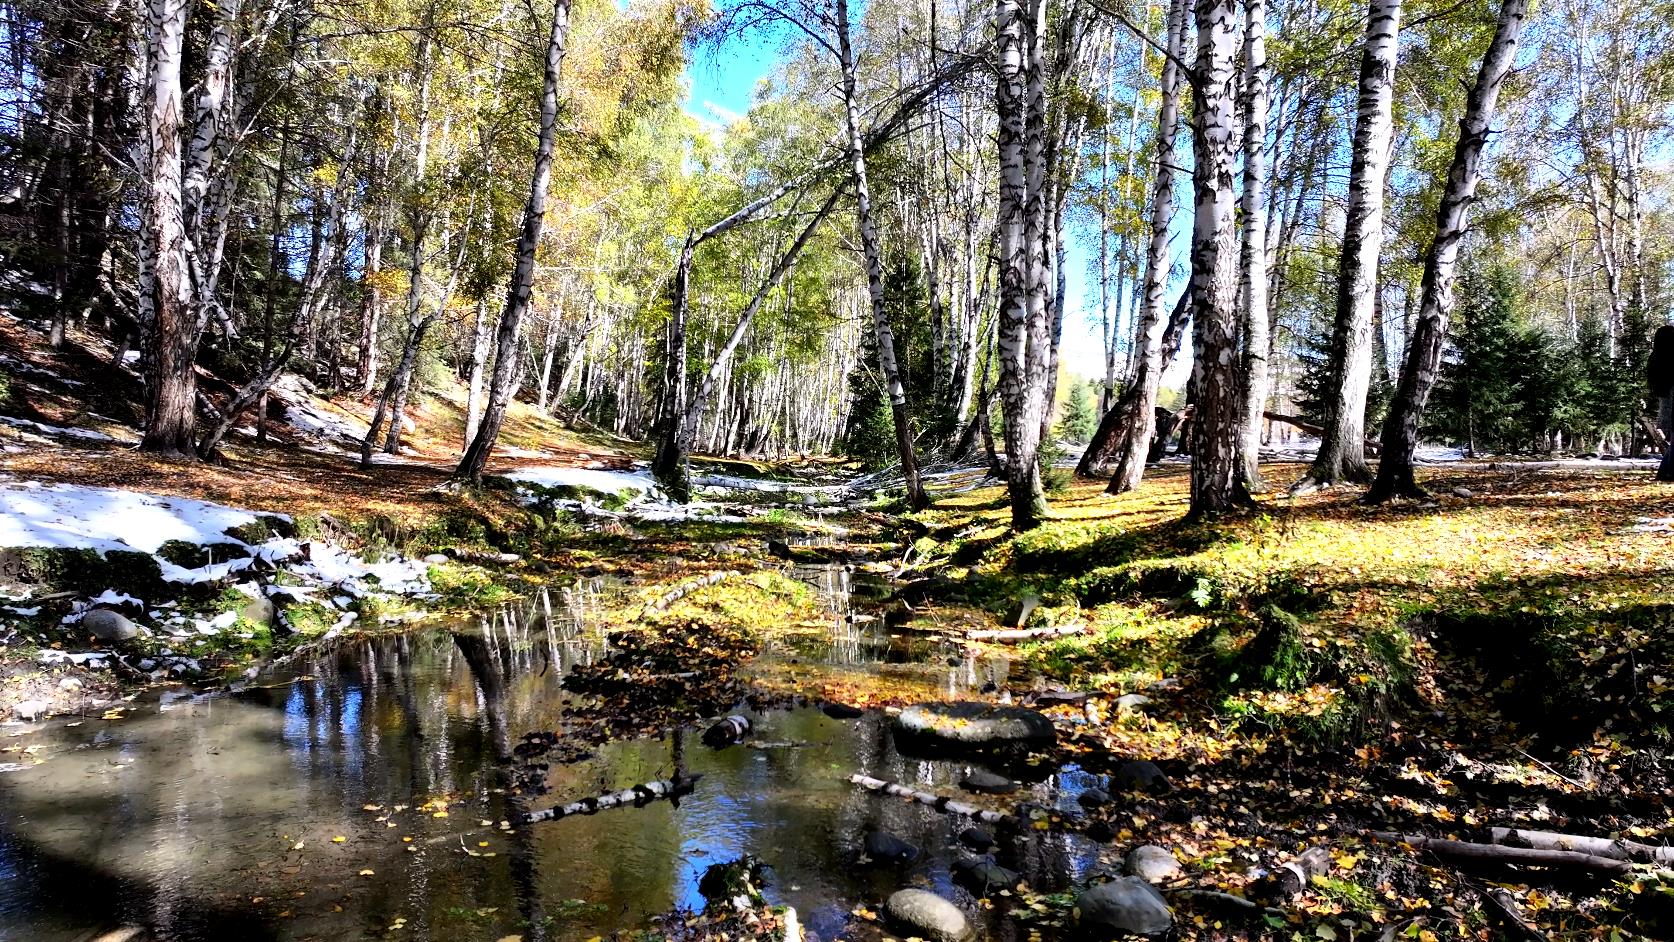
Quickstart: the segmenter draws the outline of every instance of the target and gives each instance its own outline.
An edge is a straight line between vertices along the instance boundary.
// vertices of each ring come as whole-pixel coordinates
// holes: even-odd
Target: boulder
[[[821,705],[821,712],[829,718],[841,720],[857,719],[864,715],[864,710],[850,705],[828,701]]]
[[[239,611],[239,617],[248,622],[260,627],[272,626],[276,613],[276,608],[273,602],[264,596],[249,600]]]
[[[1112,777],[1112,785],[1115,790],[1123,792],[1139,791],[1160,794],[1172,791],[1172,784],[1160,768],[1151,762],[1142,760],[1127,763],[1120,767]]]
[[[1017,746],[1047,746],[1056,741],[1056,730],[1051,721],[1039,712],[1022,707],[964,701],[952,703],[923,704],[905,708],[896,720],[896,734],[945,745],[975,748]]]
[[[1153,936],[1168,932],[1172,926],[1172,914],[1164,897],[1146,881],[1134,876],[1127,876],[1086,889],[1077,897],[1074,912],[1077,924],[1084,928],[1111,935],[1130,934]]]
[[[953,862],[951,869],[953,880],[977,897],[987,896],[991,891],[1015,888],[1022,878],[1019,872],[1000,866],[988,856],[978,857],[961,857]]]
[[[81,624],[96,639],[108,642],[117,642],[130,640],[137,636],[139,630],[128,618],[117,612],[106,609],[94,609],[83,616]]]
[[[864,855],[873,862],[891,864],[909,863],[918,857],[919,849],[914,845],[891,834],[881,831],[869,831],[863,841]]]
[[[46,716],[50,708],[47,703],[37,700],[24,700],[13,705],[12,710],[17,718],[25,722],[32,722]]]
[[[1130,693],[1117,698],[1114,704],[1117,713],[1132,713],[1141,712],[1143,708],[1152,702],[1150,697],[1137,693]]]
[[[1157,845],[1143,845],[1133,849],[1127,854],[1124,864],[1124,873],[1155,884],[1178,878],[1184,875],[1184,870],[1171,850]]]
[[[984,770],[976,769],[970,771],[960,782],[960,787],[973,793],[999,795],[1011,793],[1017,789],[1017,783],[1003,776]]]
[[[886,900],[885,912],[903,931],[937,942],[962,942],[972,936],[972,926],[962,910],[950,901],[928,890],[909,888],[895,892]]]
[[[1099,808],[1111,803],[1113,799],[1110,794],[1102,789],[1094,787],[1083,790],[1077,797],[1078,803],[1083,807],[1089,809]]]
[[[963,829],[957,836],[957,840],[963,845],[980,853],[984,853],[996,846],[996,840],[989,832],[981,828],[973,826]]]

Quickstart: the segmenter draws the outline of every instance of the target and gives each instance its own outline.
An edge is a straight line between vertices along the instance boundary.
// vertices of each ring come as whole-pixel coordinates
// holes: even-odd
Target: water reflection
[[[965,822],[850,787],[845,777],[856,771],[951,792],[963,766],[902,757],[894,750],[885,716],[842,722],[805,708],[756,717],[756,739],[805,746],[713,752],[676,735],[602,747],[595,758],[551,771],[552,800],[574,800],[689,771],[706,777],[678,806],[665,802],[529,827],[500,828],[526,810],[508,787],[510,745],[526,730],[560,728],[568,696],[559,685],[569,667],[605,656],[605,639],[595,615],[603,585],[593,581],[439,628],[344,646],[292,667],[294,675],[239,694],[141,706],[127,720],[62,723],[29,735],[49,761],[0,778],[0,939],[75,940],[120,924],[145,924],[161,939],[355,939],[398,932],[404,938],[579,940],[637,924],[674,906],[699,906],[698,879],[707,865],[750,851],[773,866],[770,898],[795,905],[816,938],[835,939],[852,909],[916,879],[968,902],[948,881],[952,836]],[[853,575],[831,566],[820,572],[833,628],[825,658],[861,669],[899,657],[899,642],[850,618]],[[1060,886],[1095,862],[1096,849],[1073,838],[1049,837],[1007,850],[1008,863],[1042,887]],[[868,828],[884,828],[925,849],[910,871],[870,871],[853,865],[860,839]],[[978,683],[985,665],[944,665],[949,685]]]

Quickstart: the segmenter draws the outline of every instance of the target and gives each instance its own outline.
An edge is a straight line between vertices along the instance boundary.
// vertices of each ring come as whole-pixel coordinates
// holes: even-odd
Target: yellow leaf
[[[335,836],[331,839],[333,843],[341,844],[346,842],[346,836],[339,835]]]

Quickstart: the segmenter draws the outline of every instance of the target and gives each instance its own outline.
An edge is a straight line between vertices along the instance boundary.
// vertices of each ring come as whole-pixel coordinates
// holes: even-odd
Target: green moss
[[[514,598],[518,595],[499,581],[493,573],[478,567],[449,564],[430,567],[429,574],[432,587],[442,598],[442,606],[457,609],[474,609],[501,604]]]
[[[156,555],[173,564],[185,568],[198,568],[212,563],[235,559],[247,558],[252,554],[238,543],[224,542],[200,544],[184,540],[170,540],[160,546]]]
[[[111,550],[102,555],[95,550],[83,548],[29,547],[0,550],[0,575],[7,581],[48,591],[71,591],[83,594],[93,594],[107,589],[130,594],[150,602],[170,599],[179,594],[180,586],[163,581],[159,562],[150,554],[137,551]]]

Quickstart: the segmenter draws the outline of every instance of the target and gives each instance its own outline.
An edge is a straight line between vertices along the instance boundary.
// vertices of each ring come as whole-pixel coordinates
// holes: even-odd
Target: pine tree
[[[1090,440],[1097,424],[1098,419],[1085,382],[1078,381],[1072,384],[1060,417],[1058,434],[1063,439],[1076,444],[1084,444]]]

